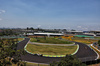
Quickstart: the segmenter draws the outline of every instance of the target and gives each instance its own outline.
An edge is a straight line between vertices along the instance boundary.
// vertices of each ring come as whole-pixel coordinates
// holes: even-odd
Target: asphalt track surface
[[[75,55],[77,56],[75,57],[78,57],[82,62],[87,61],[95,60],[97,58],[97,54],[88,46],[82,43],[80,43],[76,42],[74,43],[79,45],[79,49],[78,51]],[[44,63],[48,64],[53,62],[54,61],[59,61],[63,58],[61,57],[45,57],[35,56],[31,54],[27,53],[26,54],[21,56],[21,59],[24,61],[34,62],[39,63]],[[17,50],[22,49],[24,49],[25,46],[30,39],[29,38],[25,38],[23,41],[19,42],[17,46]]]
[[[75,55],[83,62],[88,61],[97,60],[98,55],[97,54],[95,51],[85,44],[77,42],[74,42],[79,45],[79,49],[77,53]]]

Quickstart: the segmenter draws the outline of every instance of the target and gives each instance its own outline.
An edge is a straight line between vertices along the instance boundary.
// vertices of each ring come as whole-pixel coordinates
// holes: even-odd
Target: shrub
[[[58,62],[54,62],[49,65],[51,66],[86,66],[86,64],[83,64],[79,59],[74,56],[70,55],[66,55],[66,57],[65,57],[60,61]]]

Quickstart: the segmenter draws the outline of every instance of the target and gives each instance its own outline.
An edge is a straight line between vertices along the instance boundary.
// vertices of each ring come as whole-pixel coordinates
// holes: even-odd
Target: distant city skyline
[[[50,29],[67,29],[84,30],[100,30],[100,0],[0,0],[0,28],[4,27],[9,28],[7,27],[12,28],[24,28],[28,27]]]

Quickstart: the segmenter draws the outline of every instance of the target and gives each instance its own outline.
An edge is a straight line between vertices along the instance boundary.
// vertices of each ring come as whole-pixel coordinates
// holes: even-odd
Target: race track
[[[87,61],[95,60],[97,58],[97,54],[88,46],[82,43],[74,42],[79,45],[79,49],[77,53],[75,54],[77,58],[78,57],[82,62]],[[53,62],[54,61],[60,61],[62,57],[45,57],[35,56],[31,54],[27,53],[26,55],[22,55],[21,58],[23,61],[26,61],[40,63],[44,63],[48,64]],[[30,39],[28,38],[24,38],[26,39],[18,43],[17,48],[17,50],[22,49],[24,49],[25,46]]]
[[[79,49],[77,53],[75,54],[82,62],[89,61],[96,60],[98,56],[96,52],[88,46],[85,44],[77,42],[74,42],[79,45]]]

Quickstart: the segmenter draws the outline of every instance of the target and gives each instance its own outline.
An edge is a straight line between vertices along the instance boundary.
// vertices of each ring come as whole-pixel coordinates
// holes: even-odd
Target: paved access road
[[[97,54],[89,47],[86,45],[85,44],[76,42],[76,44],[80,45],[79,46],[79,50],[78,51],[75,55],[83,61],[87,61],[94,60],[97,58]],[[48,64],[53,62],[54,61],[59,61],[63,58],[59,57],[46,57],[34,56],[31,54],[27,53],[26,55],[22,55],[21,57],[23,61],[27,61],[40,63],[44,63]],[[26,39],[18,43],[17,50],[22,49],[24,49],[25,46],[30,39],[28,38],[24,38]],[[93,57],[91,59],[87,57]]]
[[[56,44],[44,43],[32,42],[28,42],[31,44],[43,45],[51,45],[62,46],[74,46],[76,44]]]

